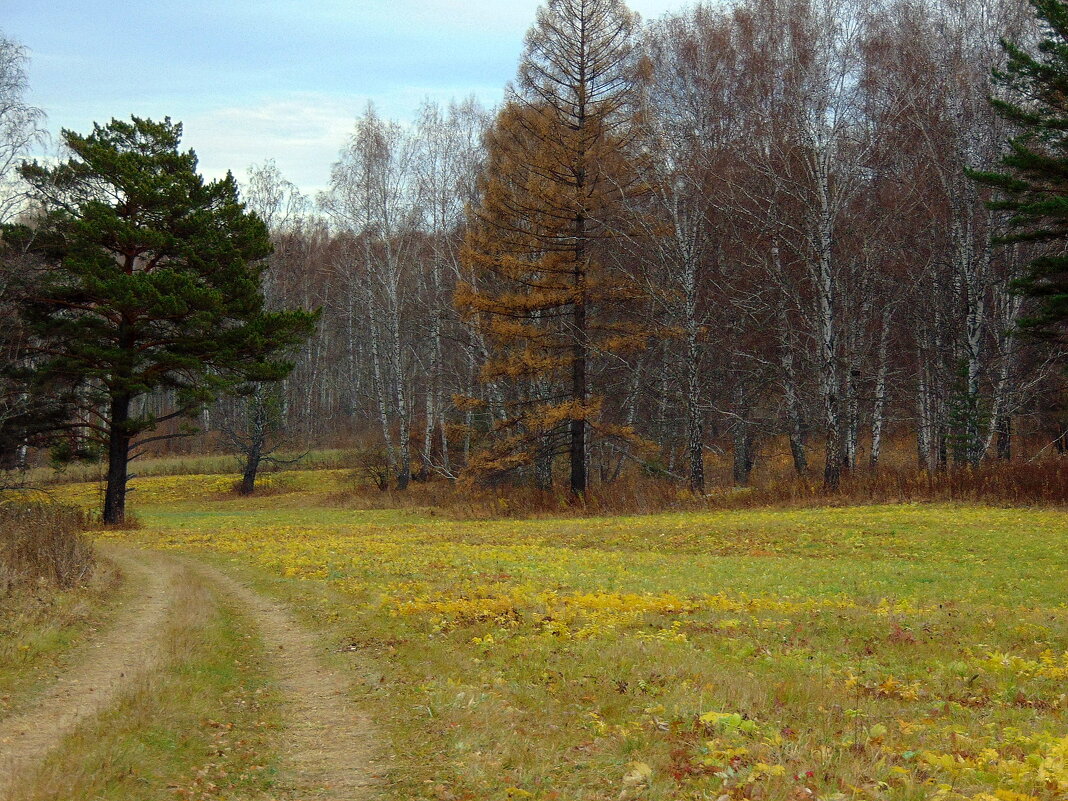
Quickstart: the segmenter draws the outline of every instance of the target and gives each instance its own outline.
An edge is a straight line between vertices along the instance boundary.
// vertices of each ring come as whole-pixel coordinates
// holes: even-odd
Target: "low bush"
[[[85,535],[85,514],[77,508],[52,504],[15,502],[0,505],[0,593],[10,592],[17,585],[43,583],[65,589],[84,583],[91,575],[96,563],[92,547]]]

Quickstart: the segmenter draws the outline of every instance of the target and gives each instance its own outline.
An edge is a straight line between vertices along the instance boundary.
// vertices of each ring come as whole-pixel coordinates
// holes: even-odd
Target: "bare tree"
[[[28,56],[25,48],[15,40],[8,38],[0,31],[0,224],[7,222],[20,207],[24,196],[19,184],[15,169],[32,147],[45,141],[46,135],[42,127],[46,115],[41,109],[28,103],[25,98],[28,88]]]
[[[419,210],[413,175],[416,154],[412,136],[395,123],[384,121],[371,105],[357,123],[355,133],[332,170],[331,189],[319,201],[335,221],[353,238],[351,247],[339,269],[346,273],[359,306],[364,310],[380,426],[395,472],[397,489],[406,489],[411,478],[412,368],[409,322],[404,315],[406,300],[415,276]]]

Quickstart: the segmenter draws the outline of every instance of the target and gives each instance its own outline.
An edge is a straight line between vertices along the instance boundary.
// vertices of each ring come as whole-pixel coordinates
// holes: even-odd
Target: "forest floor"
[[[71,688],[6,673],[0,650],[0,694],[17,699],[0,708],[0,750],[25,767],[11,799],[355,798],[464,800],[823,799],[1022,801],[1068,798],[1068,514],[1063,510],[929,504],[750,510],[566,519],[461,521],[431,509],[358,509],[343,499],[332,471],[307,471],[270,481],[262,497],[236,499],[225,477],[147,477],[134,481],[138,530],[99,533],[127,576],[127,602],[101,609],[101,623],[70,641],[66,658],[32,650],[50,680],[98,658],[87,643],[114,640],[105,670],[129,674],[101,693],[91,666],[78,678],[94,688],[80,715],[54,710]],[[56,487],[56,499],[93,504],[95,486]],[[21,747],[12,729],[33,732]]]

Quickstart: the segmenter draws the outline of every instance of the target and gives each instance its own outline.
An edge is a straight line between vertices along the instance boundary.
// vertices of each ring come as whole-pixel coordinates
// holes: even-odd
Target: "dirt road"
[[[261,595],[221,571],[190,558],[129,549],[107,550],[133,585],[132,598],[108,629],[86,648],[86,655],[25,711],[0,721],[0,801],[9,798],[38,763],[82,723],[115,703],[134,683],[154,670],[162,669],[159,640],[176,601],[178,583],[189,570],[208,580],[213,589],[258,629],[269,656],[273,676],[283,696],[282,770],[277,787],[278,797],[327,801],[361,801],[372,797],[375,743],[370,722],[349,701],[347,678],[324,663],[315,636],[301,626],[285,605]]]

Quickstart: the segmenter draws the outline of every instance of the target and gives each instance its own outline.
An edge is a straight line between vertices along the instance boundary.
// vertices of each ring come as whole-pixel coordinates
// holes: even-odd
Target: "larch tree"
[[[642,68],[635,44],[639,19],[619,0],[548,0],[528,33],[517,79],[488,139],[487,166],[462,257],[473,279],[457,288],[457,304],[483,331],[491,350],[482,377],[489,381],[506,380],[515,390],[493,446],[471,464],[481,474],[503,474],[534,463],[537,483],[544,488],[551,484],[553,459],[562,451],[568,453],[571,494],[579,496],[588,490],[587,458],[592,427],[617,436],[598,420],[601,400],[590,388],[591,360],[597,355],[619,352],[641,335],[613,312],[613,307],[634,294],[633,286],[609,263],[605,245],[616,233],[624,201],[641,189],[631,154],[634,91]]]
[[[265,224],[241,204],[233,176],[208,183],[198,174],[196,154],[179,149],[182,127],[168,119],[159,122],[133,117],[129,122],[114,120],[84,136],[64,130],[63,137],[72,158],[53,167],[27,163],[19,170],[46,213],[35,228],[8,225],[4,233],[9,242],[29,241],[51,266],[25,309],[27,325],[36,343],[36,373],[48,381],[61,377],[78,388],[85,416],[77,423],[95,432],[106,450],[108,467],[103,516],[106,524],[124,521],[129,462],[151,442],[175,436],[175,432],[152,433],[165,421],[194,417],[209,402],[248,383],[282,379],[292,367],[283,354],[310,334],[317,315],[303,311],[267,311],[261,285],[265,257],[272,251]],[[158,415],[140,401],[155,393],[166,393],[173,400],[170,411]]]

